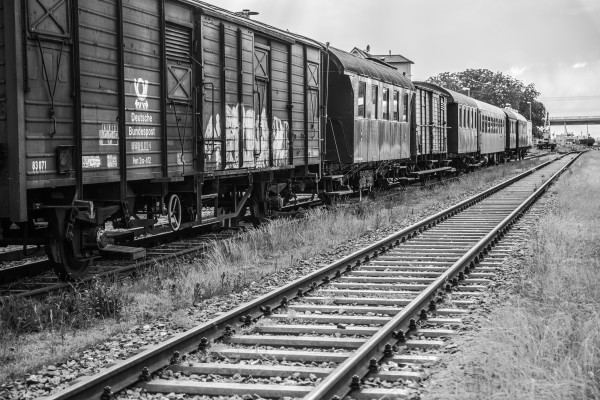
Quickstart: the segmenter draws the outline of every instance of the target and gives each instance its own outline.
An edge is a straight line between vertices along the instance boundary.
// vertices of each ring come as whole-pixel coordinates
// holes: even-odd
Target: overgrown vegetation
[[[136,278],[119,284],[97,281],[88,290],[65,293],[45,300],[16,300],[5,302],[0,308],[0,357],[3,364],[23,362],[20,367],[0,367],[0,381],[50,361],[57,362],[66,358],[69,350],[82,345],[75,337],[85,336],[97,325],[118,323],[119,329],[179,313],[187,315],[183,310],[214,296],[244,291],[252,282],[268,281],[270,275],[294,267],[298,262],[330,250],[343,243],[377,229],[405,227],[424,217],[451,205],[491,185],[530,168],[544,160],[535,160],[513,163],[462,176],[460,180],[446,185],[421,190],[391,193],[377,199],[366,199],[359,203],[334,206],[328,209],[316,209],[308,211],[303,218],[292,220],[275,220],[256,229],[244,233],[236,238],[215,243],[213,248],[203,258],[171,261],[166,265],[158,265],[140,272]],[[64,348],[59,352],[43,353],[33,360],[24,361],[32,345],[25,335],[32,332],[43,333],[44,340],[58,340]],[[94,340],[100,340],[114,334],[113,329],[106,329]]]
[[[556,194],[554,207],[542,219],[530,238],[512,296],[503,306],[492,313],[490,325],[465,352],[463,359],[457,361],[450,373],[457,373],[433,398],[456,399],[600,399],[600,289],[600,201],[600,154],[591,151],[572,167],[575,173],[567,171],[561,179],[561,183],[552,189]]]

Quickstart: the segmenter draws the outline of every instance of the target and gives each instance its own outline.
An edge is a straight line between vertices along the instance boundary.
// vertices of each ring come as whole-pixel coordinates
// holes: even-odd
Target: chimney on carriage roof
[[[236,12],[235,14],[244,18],[250,19],[250,16],[257,15],[260,13],[253,11],[248,10],[250,9],[244,9],[240,12]]]

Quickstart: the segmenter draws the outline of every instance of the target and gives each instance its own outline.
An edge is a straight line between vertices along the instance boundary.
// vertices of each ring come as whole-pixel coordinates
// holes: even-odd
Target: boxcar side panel
[[[304,123],[305,119],[304,111],[305,109],[304,86],[304,53],[303,46],[295,43],[292,47],[292,103],[293,107],[292,112],[292,121],[291,125],[293,141],[293,165],[306,165],[306,161],[304,156],[306,151],[305,138],[305,127]]]
[[[307,118],[308,138],[307,143],[308,147],[307,150],[308,165],[319,164],[321,151],[321,130],[320,115],[321,103],[320,80],[321,74],[320,70],[321,62],[321,54],[320,50],[307,46],[306,57],[307,61],[306,76],[307,88],[308,92],[307,97],[308,109]]]
[[[28,0],[25,19],[27,32],[26,47],[27,77],[25,95],[25,140],[27,185],[28,189],[70,185],[75,184],[74,173],[59,173],[56,154],[58,146],[75,146],[75,140],[73,83],[72,45],[68,42],[72,37],[72,28],[70,22],[70,10],[69,3],[56,0],[51,1],[44,6],[54,8],[51,14],[45,13],[42,4],[33,0]]]
[[[162,125],[161,116],[162,80],[160,19],[159,1],[155,0],[149,1],[123,0],[123,33],[125,92],[125,112],[127,180],[150,179],[160,177],[162,173]]]
[[[242,58],[241,64],[242,68],[242,103],[240,106],[240,111],[243,116],[242,121],[242,154],[244,167],[254,167],[255,143],[254,136],[255,126],[255,122],[253,105],[254,99],[254,65],[253,61],[254,55],[254,37],[251,31],[242,30],[241,35],[242,50],[241,48]]]
[[[194,145],[192,91],[193,82],[192,63],[189,57],[192,53],[193,15],[192,11],[188,6],[166,2],[165,7],[165,45],[166,67],[165,75],[166,95],[166,117],[167,175],[171,177],[185,175],[194,174]]]
[[[433,99],[433,107],[432,111],[433,117],[433,125],[432,129],[433,131],[432,154],[443,154],[447,152],[446,127],[446,98],[434,92]]]
[[[204,125],[203,129],[205,162],[205,170],[208,171],[222,169],[221,161],[220,124],[220,113],[221,93],[220,54],[219,23],[210,17],[202,16],[202,52],[204,69],[203,84],[203,93],[204,91],[202,111]]]
[[[272,151],[270,140],[272,134],[270,122],[272,115],[270,100],[271,93],[270,92],[271,66],[271,51],[268,45],[268,40],[260,36],[255,36],[254,41],[253,59],[254,89],[255,90],[253,103],[253,107],[255,119],[254,128],[254,138],[248,138],[253,150],[254,167],[265,167],[270,165],[270,158]]]
[[[112,1],[81,1],[79,15],[80,80],[81,91],[82,139],[82,167],[84,184],[99,183],[120,180],[119,161],[118,108],[118,78],[117,35],[116,4]]]
[[[225,127],[226,131],[225,136],[226,168],[231,169],[239,168],[239,146],[238,81],[239,77],[238,70],[238,55],[237,28],[226,24],[224,27],[224,45],[225,53],[223,57],[225,63],[224,67],[225,71],[225,94],[222,98],[225,100]]]
[[[290,127],[289,120],[289,115],[287,105],[289,100],[288,81],[289,77],[288,73],[289,69],[288,58],[288,46],[277,42],[271,41],[271,61],[272,111],[273,115],[272,119],[273,123],[272,127],[273,149],[273,165],[280,166],[291,164],[289,158],[289,131]]]

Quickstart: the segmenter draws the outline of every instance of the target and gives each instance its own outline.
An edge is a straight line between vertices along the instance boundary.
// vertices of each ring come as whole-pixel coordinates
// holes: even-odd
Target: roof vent
[[[250,16],[257,15],[260,13],[253,11],[248,10],[250,9],[244,9],[240,12],[236,12],[235,14],[241,16],[245,18],[250,19]]]

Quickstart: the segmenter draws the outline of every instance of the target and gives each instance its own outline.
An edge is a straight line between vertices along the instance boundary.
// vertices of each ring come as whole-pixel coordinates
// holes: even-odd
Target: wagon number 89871
[[[32,171],[45,171],[47,168],[47,161],[43,160],[39,160],[41,161],[32,161]]]

